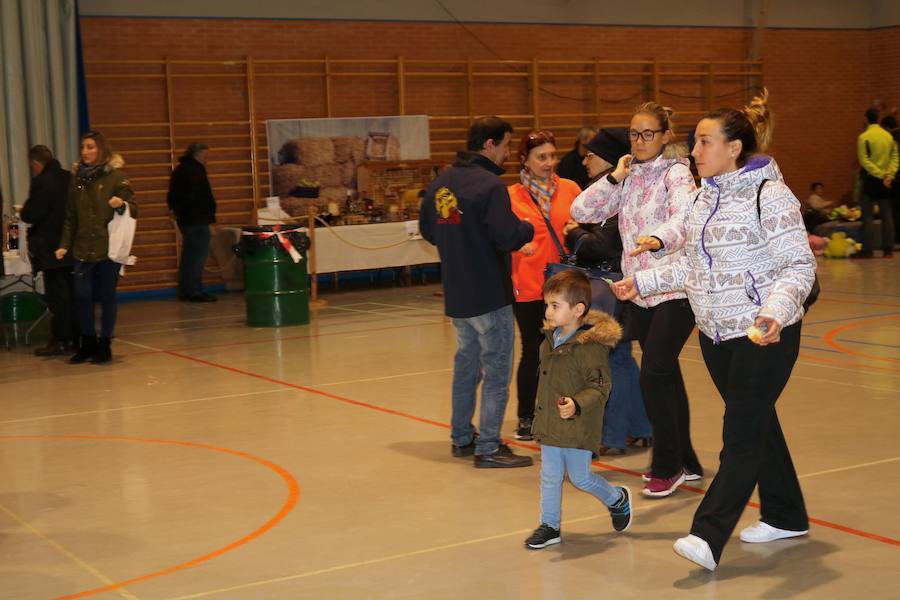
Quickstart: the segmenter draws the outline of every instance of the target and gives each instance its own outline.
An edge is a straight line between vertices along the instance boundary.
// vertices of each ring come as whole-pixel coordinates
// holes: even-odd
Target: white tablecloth
[[[31,266],[27,259],[23,259],[19,252],[15,250],[13,251],[3,251],[4,269],[4,273],[7,275],[22,275],[31,273]]]
[[[392,222],[379,224],[344,226],[330,228],[318,227],[315,232],[316,250],[315,272],[320,273],[372,269],[432,263],[439,263],[440,259],[436,248],[418,235],[417,223]],[[367,248],[392,247],[374,250],[359,248],[358,245]]]

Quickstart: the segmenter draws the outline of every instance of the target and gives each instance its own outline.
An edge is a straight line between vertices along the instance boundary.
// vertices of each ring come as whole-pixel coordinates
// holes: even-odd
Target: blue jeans
[[[612,448],[626,448],[626,436],[639,437],[652,437],[652,428],[645,409],[640,387],[640,372],[637,364],[632,355],[632,341],[622,341],[610,351],[609,359],[612,378],[612,389],[605,409],[602,436],[602,441],[605,446]]]
[[[608,507],[616,503],[621,498],[621,492],[601,476],[590,471],[592,453],[588,450],[541,445],[541,522],[556,529],[560,529],[561,515],[561,493],[564,476],[568,473],[569,480],[576,487],[594,496]]]
[[[208,224],[200,225],[179,225],[182,237],[182,249],[178,272],[178,293],[182,296],[195,296],[203,293],[202,280],[203,268],[207,260],[210,241],[210,228]]]
[[[471,422],[474,415],[478,385],[483,379],[478,440],[475,451],[476,455],[491,455],[498,450],[500,442],[500,431],[508,399],[510,378],[513,364],[514,320],[512,307],[508,305],[497,310],[470,318],[453,318],[453,324],[456,329],[458,346],[454,361],[454,370],[452,388],[452,425],[451,436],[454,444],[461,446],[471,443],[476,430]]]
[[[81,334],[85,336],[96,336],[94,303],[99,302],[102,308],[101,330],[100,336],[104,338],[111,338],[113,333],[117,315],[116,288],[118,282],[121,265],[107,259],[99,262],[89,262],[77,261],[74,268],[74,284],[76,311]]]

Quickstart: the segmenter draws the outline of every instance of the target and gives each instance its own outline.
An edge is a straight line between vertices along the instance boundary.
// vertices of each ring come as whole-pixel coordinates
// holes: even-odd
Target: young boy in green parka
[[[600,311],[591,311],[591,285],[585,274],[575,269],[556,274],[544,283],[543,294],[546,306],[544,333],[546,337],[540,348],[540,374],[532,433],[541,446],[541,524],[525,542],[526,547],[536,550],[560,542],[561,490],[566,473],[574,486],[593,495],[609,508],[614,530],[621,532],[627,530],[632,520],[631,493],[627,487],[613,486],[602,477],[590,470],[592,453],[597,452],[600,445],[604,410],[611,388],[609,352],[621,338],[621,328],[614,318]]]

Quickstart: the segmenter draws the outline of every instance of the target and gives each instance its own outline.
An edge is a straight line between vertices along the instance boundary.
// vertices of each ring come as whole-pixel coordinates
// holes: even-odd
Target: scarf
[[[538,202],[545,218],[550,218],[551,201],[557,189],[559,181],[559,177],[554,173],[549,180],[535,177],[524,167],[520,172],[520,181],[523,186],[529,193],[534,200]]]
[[[87,165],[82,162],[79,162],[76,176],[85,180],[91,180],[102,171],[106,164],[99,163],[94,165]]]

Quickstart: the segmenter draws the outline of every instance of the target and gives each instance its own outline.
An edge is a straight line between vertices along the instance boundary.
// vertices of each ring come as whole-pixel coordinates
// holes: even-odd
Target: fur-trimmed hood
[[[622,327],[613,317],[604,312],[591,309],[584,322],[570,341],[571,343],[588,344],[601,344],[611,348],[615,346],[622,338]],[[551,342],[554,330],[545,320],[543,331]]]
[[[113,153],[104,166],[104,172],[111,172],[112,170],[124,168],[125,164],[124,158],[119,153]],[[81,161],[77,161],[72,164],[72,173],[74,174],[78,172]]]

